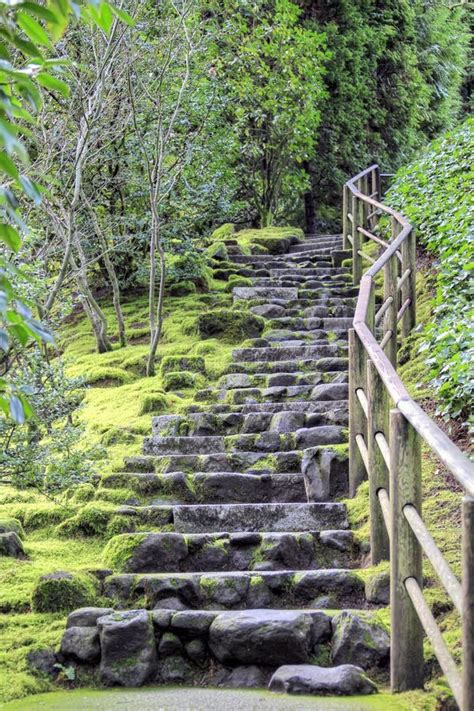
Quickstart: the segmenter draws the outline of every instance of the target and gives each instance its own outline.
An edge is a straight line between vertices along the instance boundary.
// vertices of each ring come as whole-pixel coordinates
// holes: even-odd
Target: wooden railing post
[[[474,498],[466,496],[463,500],[462,506],[463,524],[463,621],[463,694],[462,711],[472,711],[474,707]]]
[[[378,491],[382,488],[389,492],[389,473],[384,459],[374,436],[379,432],[388,435],[389,407],[388,396],[382,381],[372,361],[368,360],[367,365],[367,392],[368,408],[367,439],[369,470],[370,539],[371,543],[371,559],[372,565],[377,565],[380,561],[389,559],[389,538],[378,497]]]
[[[391,297],[392,301],[390,307],[386,310],[383,320],[383,335],[388,337],[390,331],[390,336],[384,349],[385,353],[394,367],[397,368],[397,273],[397,258],[395,254],[386,264],[384,268],[384,301]]]
[[[402,511],[407,504],[412,504],[421,514],[421,456],[420,443],[416,432],[397,408],[390,411],[390,499],[391,521],[390,551],[391,571],[391,686],[393,693],[423,687],[423,628],[405,587],[405,581],[409,578],[414,578],[422,588],[422,553],[421,548]]]
[[[352,198],[352,204],[351,208],[352,214],[352,247],[353,269],[353,283],[356,287],[359,285],[362,274],[362,259],[359,253],[361,246],[360,234],[358,228],[361,224],[361,204],[357,197],[353,195]]]
[[[403,314],[402,323],[402,337],[405,338],[416,325],[416,237],[414,228],[412,228],[407,238],[402,244],[401,250],[402,258],[402,277],[406,269],[410,269],[410,275],[403,283],[401,289],[401,304],[405,303],[406,299],[410,299],[410,304]]]
[[[365,351],[354,329],[349,329],[349,336],[349,493],[351,497],[355,496],[358,486],[366,477],[365,466],[357,444],[356,438],[358,434],[362,434],[365,440],[365,415],[356,393],[358,388],[365,388]]]
[[[347,237],[349,229],[349,221],[347,215],[349,207],[349,188],[345,185],[343,189],[343,197],[342,220],[343,251],[349,249],[349,241]]]

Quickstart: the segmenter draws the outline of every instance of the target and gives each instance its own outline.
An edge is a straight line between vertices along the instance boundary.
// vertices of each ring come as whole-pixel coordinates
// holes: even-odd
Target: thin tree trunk
[[[147,361],[146,372],[147,376],[153,376],[155,373],[155,361],[157,349],[161,335],[163,322],[163,312],[166,271],[165,252],[162,245],[159,224],[158,222],[154,234],[155,242],[159,257],[160,279],[156,312],[156,322],[153,316],[153,322],[156,326],[151,333],[151,338],[150,349]]]
[[[309,161],[305,161],[304,168],[308,176],[310,184],[309,190],[305,192],[304,197],[305,219],[305,230],[306,234],[316,234],[316,220],[315,197],[313,187],[313,175]]]

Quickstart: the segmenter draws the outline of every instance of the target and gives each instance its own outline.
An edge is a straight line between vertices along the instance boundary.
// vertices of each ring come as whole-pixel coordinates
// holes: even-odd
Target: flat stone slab
[[[326,668],[308,664],[301,665],[286,665],[279,668],[272,677],[269,684],[269,689],[274,692],[293,694],[336,695],[346,696],[358,694],[369,695],[377,692],[377,687],[364,673],[359,667],[352,665],[343,665],[330,668]]]

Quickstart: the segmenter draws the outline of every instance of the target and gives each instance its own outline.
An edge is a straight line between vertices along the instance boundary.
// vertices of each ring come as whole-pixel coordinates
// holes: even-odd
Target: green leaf
[[[39,83],[46,88],[59,93],[66,99],[70,94],[70,87],[63,81],[47,73],[40,73],[37,78]]]
[[[111,10],[116,17],[126,24],[130,26],[135,26],[135,21],[129,14],[123,10],[113,5],[110,5]]]
[[[35,43],[50,48],[52,45],[47,33],[38,21],[37,21],[29,15],[23,12],[19,12],[17,15],[17,20],[18,24],[28,37]]]
[[[4,172],[10,177],[14,179],[18,179],[18,171],[14,163],[6,153],[2,150],[0,153],[0,169]]]
[[[39,189],[37,185],[33,182],[25,175],[21,175],[19,179],[25,193],[33,200],[35,204],[39,204],[41,201],[41,194]]]
[[[27,1],[22,3],[22,8],[27,11],[36,16],[48,22],[55,24],[58,20],[56,15],[50,10],[45,7],[34,2]]]
[[[17,252],[21,245],[21,238],[17,231],[10,225],[1,222],[0,227],[0,241],[4,242],[12,251]]]
[[[13,420],[18,424],[23,424],[25,421],[25,414],[22,401],[15,395],[11,395],[10,400],[10,414]]]

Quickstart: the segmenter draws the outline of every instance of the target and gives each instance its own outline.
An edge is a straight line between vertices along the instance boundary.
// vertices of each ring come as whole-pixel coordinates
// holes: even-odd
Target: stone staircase
[[[110,602],[110,608],[85,608],[70,614],[60,650],[63,662],[98,669],[102,683],[136,686],[147,683],[217,684],[227,686],[267,686],[274,690],[325,694],[372,693],[377,688],[365,675],[366,670],[382,680],[389,653],[388,633],[371,617],[376,606],[359,571],[361,552],[350,528],[343,498],[348,494],[347,428],[348,414],[347,332],[354,310],[356,293],[347,270],[340,266],[341,237],[321,236],[294,243],[284,255],[243,255],[229,242],[233,261],[252,277],[252,287],[235,287],[232,298],[268,320],[264,336],[234,350],[232,365],[215,386],[199,392],[186,415],[155,416],[151,435],[144,440],[143,456],[127,458],[124,471],[104,478],[102,486],[131,488],[147,500],[147,504],[122,506],[118,513],[132,517],[141,526],[160,527],[160,532],[122,534],[109,542],[106,553],[111,569],[103,579],[103,594]]]

